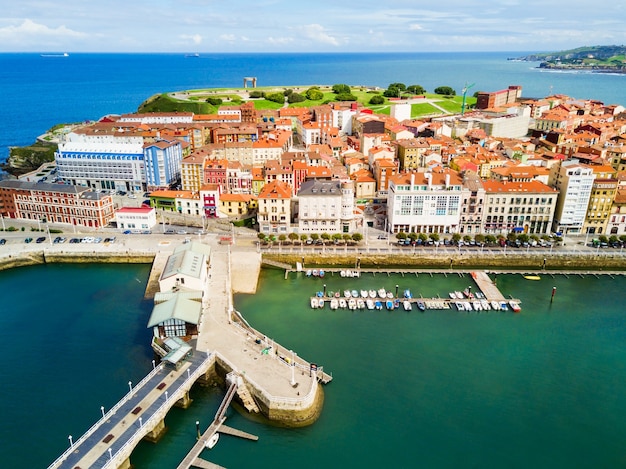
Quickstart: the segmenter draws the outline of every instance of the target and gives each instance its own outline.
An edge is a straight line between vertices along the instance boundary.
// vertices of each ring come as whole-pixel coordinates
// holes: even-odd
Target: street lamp
[[[153,358],[152,363],[153,369],[155,369],[156,365],[156,363],[154,359]]]
[[[108,451],[110,459],[111,461],[113,458],[112,453],[112,449],[110,448],[109,447]]]
[[[105,415],[105,410],[104,406],[101,406],[100,408],[101,410],[102,416],[104,419]]]
[[[70,444],[70,448],[74,447],[73,446],[73,440],[72,435],[69,435],[68,438]]]
[[[292,356],[291,371],[291,385],[294,386],[295,386],[295,368],[294,353],[291,349],[290,351]]]
[[[140,428],[144,427],[143,426],[142,417],[139,417]]]
[[[132,393],[132,383],[130,380],[128,383],[129,389],[129,393]]]

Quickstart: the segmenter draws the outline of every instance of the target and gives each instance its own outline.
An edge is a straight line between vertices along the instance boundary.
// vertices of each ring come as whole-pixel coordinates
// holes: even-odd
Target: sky
[[[413,0],[347,2],[339,0],[284,1],[280,0],[101,0],[6,0],[0,12],[0,52],[331,52],[366,52],[523,51],[534,52],[563,50],[582,46],[626,44],[626,2],[619,0],[452,0],[427,1]]]

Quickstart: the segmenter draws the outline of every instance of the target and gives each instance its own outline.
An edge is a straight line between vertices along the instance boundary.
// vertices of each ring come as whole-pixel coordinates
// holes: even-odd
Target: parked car
[[[131,230],[127,230],[123,231],[123,234],[127,235],[132,233]]]
[[[187,233],[187,231],[185,230],[181,230],[183,229],[179,230],[178,229],[177,234],[182,235],[188,234]]]
[[[6,239],[2,238],[1,240],[0,238],[0,245],[2,245],[6,244]]]
[[[25,243],[31,243],[33,240],[33,238],[29,237],[25,239]]]
[[[164,234],[170,234],[172,235],[176,233],[175,230],[171,229],[169,229],[165,231]]]
[[[46,237],[39,237],[36,239],[36,243],[41,244],[39,243],[43,243],[46,239]]]

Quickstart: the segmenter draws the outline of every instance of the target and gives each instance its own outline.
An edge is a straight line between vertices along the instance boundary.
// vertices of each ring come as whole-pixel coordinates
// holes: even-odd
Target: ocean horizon
[[[105,115],[135,112],[142,102],[157,93],[203,88],[243,87],[243,77],[256,76],[259,86],[306,86],[342,83],[385,88],[391,83],[419,84],[429,91],[439,86],[451,86],[459,94],[465,85],[473,84],[472,91],[496,91],[512,85],[521,85],[523,97],[543,97],[555,93],[565,94],[577,99],[597,99],[609,104],[626,104],[626,75],[549,71],[536,68],[539,63],[507,60],[512,57],[530,54],[534,51],[514,52],[453,52],[439,53],[417,52],[361,53],[199,53],[199,57],[188,57],[183,53],[82,53],[70,52],[68,57],[41,57],[41,53],[0,53],[0,87],[4,92],[5,104],[0,109],[0,123],[4,131],[0,134],[0,162],[8,157],[10,146],[28,145],[54,125],[96,120]]]

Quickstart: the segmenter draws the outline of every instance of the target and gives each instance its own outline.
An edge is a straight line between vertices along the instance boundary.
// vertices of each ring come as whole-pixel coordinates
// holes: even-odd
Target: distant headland
[[[609,46],[586,46],[559,52],[533,54],[521,57],[508,59],[514,60],[540,62],[539,68],[559,70],[584,71],[589,71],[601,73],[615,73],[626,74],[626,46],[622,45],[611,45]]]

